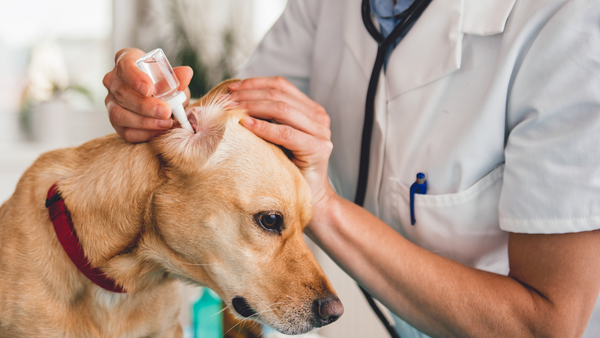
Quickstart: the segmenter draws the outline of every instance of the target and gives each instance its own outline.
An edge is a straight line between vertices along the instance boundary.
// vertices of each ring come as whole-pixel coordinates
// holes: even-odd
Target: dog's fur
[[[57,150],[44,154],[24,173],[12,197],[0,207],[0,337],[182,337],[182,330],[177,319],[180,305],[176,279],[209,287],[218,293],[230,308],[235,296],[242,296],[258,314],[253,317],[285,333],[302,333],[322,324],[315,324],[315,300],[335,297],[332,287],[303,241],[302,230],[311,218],[310,191],[299,171],[277,147],[260,139],[238,123],[246,112],[237,108],[227,108],[227,81],[206,95],[188,114],[197,132],[193,134],[176,127],[148,143],[128,144],[115,134],[99,138],[75,148]],[[58,241],[44,204],[48,189],[56,182],[71,215],[80,243],[89,260],[126,289],[126,294],[111,293],[96,286],[77,270]],[[265,230],[256,222],[254,214],[274,210],[284,216],[284,229],[280,234]]]

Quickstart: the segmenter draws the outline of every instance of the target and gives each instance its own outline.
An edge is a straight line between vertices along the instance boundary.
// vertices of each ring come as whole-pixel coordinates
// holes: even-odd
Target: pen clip
[[[416,221],[414,209],[414,194],[426,194],[427,190],[427,182],[423,173],[418,173],[416,176],[416,181],[411,185],[410,190],[410,207],[411,225],[415,225]]]

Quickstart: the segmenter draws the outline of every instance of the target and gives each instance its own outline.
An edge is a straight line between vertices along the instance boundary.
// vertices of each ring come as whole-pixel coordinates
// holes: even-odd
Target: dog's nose
[[[313,304],[313,308],[315,313],[320,320],[322,325],[327,325],[337,320],[344,312],[344,308],[341,302],[337,297],[331,295],[324,298],[314,300]]]

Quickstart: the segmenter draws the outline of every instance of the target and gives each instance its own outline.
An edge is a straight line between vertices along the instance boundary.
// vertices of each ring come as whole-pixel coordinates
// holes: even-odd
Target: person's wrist
[[[313,218],[306,228],[307,234],[311,237],[316,236],[319,231],[328,227],[329,225],[335,223],[331,221],[331,219],[335,213],[335,209],[339,206],[339,201],[340,197],[328,183],[324,193],[313,205]]]
[[[336,198],[338,195],[337,194],[331,185],[327,182],[323,195],[316,204],[317,207],[321,209],[326,210],[330,207],[331,204],[335,202]]]

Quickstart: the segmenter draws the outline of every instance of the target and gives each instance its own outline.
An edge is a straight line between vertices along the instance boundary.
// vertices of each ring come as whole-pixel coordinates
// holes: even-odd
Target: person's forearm
[[[348,273],[373,295],[401,317],[420,330],[433,336],[480,337],[498,336],[505,337],[516,337],[562,335],[560,322],[568,318],[555,318],[560,314],[552,310],[552,304],[541,295],[512,278],[474,269],[427,251],[411,243],[376,217],[352,203],[337,197],[330,202],[325,211],[316,210],[313,223],[306,233],[317,243]]]

